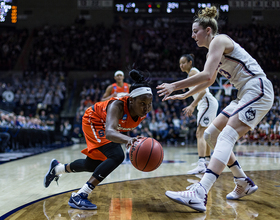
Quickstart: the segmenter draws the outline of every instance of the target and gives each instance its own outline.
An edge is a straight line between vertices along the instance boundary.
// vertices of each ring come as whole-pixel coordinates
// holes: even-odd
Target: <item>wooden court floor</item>
[[[260,187],[255,193],[236,201],[226,200],[226,196],[234,187],[233,178],[227,167],[214,185],[208,196],[207,211],[203,214],[169,200],[165,195],[166,190],[182,191],[190,184],[200,181],[201,175],[184,175],[188,170],[194,168],[197,159],[196,148],[187,146],[176,147],[172,146],[164,146],[164,163],[155,171],[146,173],[137,170],[129,163],[122,164],[100,185],[90,194],[89,199],[98,206],[98,210],[79,210],[71,208],[67,204],[71,194],[84,184],[91,174],[87,173],[79,173],[64,175],[60,178],[58,187],[54,182],[46,190],[43,186],[43,178],[48,168],[50,160],[55,157],[64,163],[83,157],[79,152],[85,146],[74,146],[57,150],[0,165],[1,176],[0,183],[1,190],[0,201],[0,219],[38,220],[49,219],[73,220],[80,219],[121,220],[132,219],[130,220],[192,219],[196,220],[201,219],[238,219],[242,220],[251,219],[280,219],[280,156],[278,147],[252,146],[236,146],[235,149],[238,155],[238,159],[246,173]]]

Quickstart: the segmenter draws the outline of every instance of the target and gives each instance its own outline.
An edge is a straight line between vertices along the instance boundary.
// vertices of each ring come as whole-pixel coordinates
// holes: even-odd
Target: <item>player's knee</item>
[[[220,134],[218,138],[218,141],[216,146],[212,157],[214,157],[216,158],[226,165],[227,165],[229,159],[231,154],[231,152],[235,144],[239,137],[239,135],[235,129],[228,125],[227,125]]]
[[[113,157],[112,156],[112,160],[113,158],[114,160],[117,164],[121,164],[125,158],[125,156],[123,150],[122,149],[117,151],[116,151]]]
[[[208,128],[204,131],[204,135],[203,135],[205,140],[209,146],[213,149],[214,149],[217,141],[217,137],[219,136],[220,132],[220,130],[216,128],[216,126],[212,124],[210,124]]]

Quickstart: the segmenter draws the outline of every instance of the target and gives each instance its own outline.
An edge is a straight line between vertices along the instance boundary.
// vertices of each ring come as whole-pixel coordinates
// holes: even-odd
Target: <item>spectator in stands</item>
[[[275,133],[278,131],[280,131],[280,122],[278,121],[277,120],[273,127],[274,134]]]
[[[264,130],[267,135],[269,132],[269,127],[270,127],[267,121],[267,120],[266,116],[261,122],[259,126],[260,129]]]
[[[266,130],[265,130],[260,127],[259,127],[258,131],[259,135],[259,145],[267,145],[268,143],[268,133],[266,133]],[[268,130],[269,132],[269,127]]]
[[[151,122],[149,124],[149,129],[152,134],[152,137],[156,139],[159,139],[158,134],[158,123],[155,118],[156,117],[152,117]]]
[[[247,132],[246,134],[241,137],[240,138],[237,142],[238,145],[248,145],[249,143],[249,137]]]
[[[55,127],[56,121],[55,117],[53,113],[51,113],[47,116],[49,117],[45,120],[46,125],[47,125],[49,130],[54,131],[55,131]]]
[[[7,132],[0,132],[0,153],[5,152],[6,148],[7,150],[9,139],[10,141],[10,134]]]
[[[90,95],[87,95],[85,100],[83,104],[84,107],[87,108],[93,105],[94,105],[94,100],[93,102]]]
[[[69,122],[69,120],[65,120],[64,123],[63,121],[60,127],[60,129],[62,136],[62,142],[69,142],[71,139],[71,134],[72,136],[71,129],[72,131],[72,126]]]
[[[166,138],[169,132],[169,128],[168,130],[169,127],[165,119],[163,117],[163,120],[162,118],[160,122],[159,120],[158,127],[158,134],[160,138],[160,141],[165,142],[166,140]]]

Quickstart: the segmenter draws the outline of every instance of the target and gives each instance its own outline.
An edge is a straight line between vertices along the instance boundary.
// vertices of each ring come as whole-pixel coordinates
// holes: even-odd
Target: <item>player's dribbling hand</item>
[[[137,139],[140,139],[144,137],[142,136],[138,136],[136,137],[130,138],[126,145],[127,150],[128,149],[132,146],[135,145],[133,144],[139,140]]]
[[[165,99],[174,91],[174,85],[168,83],[164,83],[162,84],[157,86],[156,89],[160,90],[156,93],[158,93],[160,97],[164,95],[164,98],[161,100],[164,101],[169,99]]]

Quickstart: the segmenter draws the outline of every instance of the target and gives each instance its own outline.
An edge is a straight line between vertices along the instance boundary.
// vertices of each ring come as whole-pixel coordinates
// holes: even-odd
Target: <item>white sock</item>
[[[200,182],[202,186],[206,189],[207,193],[209,192],[212,186],[215,182],[217,180],[217,176],[216,176],[212,173],[210,173],[206,172],[202,178]]]
[[[90,188],[87,183],[85,184],[84,185],[77,193],[78,194],[84,193],[89,194],[91,193],[93,189]]]
[[[65,165],[60,163],[56,166],[55,167],[55,173],[58,175],[62,174],[66,172],[65,169]]]
[[[198,162],[205,162],[205,158],[199,158]]]
[[[234,177],[239,178],[243,177],[246,178],[247,178],[247,175],[246,175],[241,167],[237,161],[235,161],[232,165],[228,166],[234,176]]]

